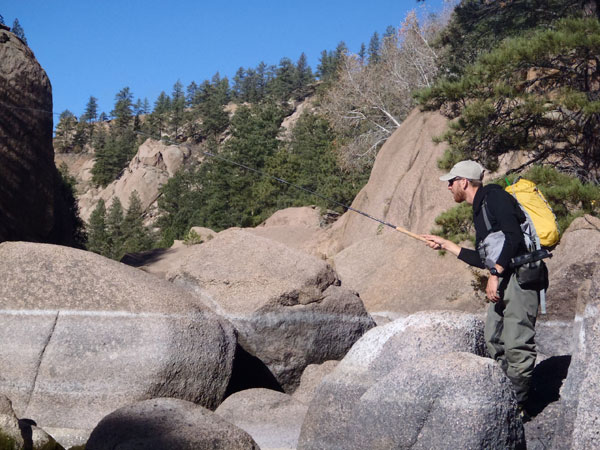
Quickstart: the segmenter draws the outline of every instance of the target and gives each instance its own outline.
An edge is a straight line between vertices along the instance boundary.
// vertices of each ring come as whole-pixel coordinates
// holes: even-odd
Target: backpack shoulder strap
[[[482,209],[483,217],[487,231],[490,232],[492,231],[492,227],[491,222],[489,216],[490,215],[485,196],[482,202]]]

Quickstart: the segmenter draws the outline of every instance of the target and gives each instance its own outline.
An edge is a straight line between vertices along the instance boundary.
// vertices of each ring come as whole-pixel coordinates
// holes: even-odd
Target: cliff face
[[[53,160],[52,133],[53,116],[46,111],[52,111],[52,95],[50,81],[30,49],[12,33],[0,29],[0,181],[0,241],[15,240],[45,241],[51,233],[54,225],[54,195],[56,172]]]
[[[48,77],[30,49],[13,34],[5,30],[0,30],[0,241],[17,240],[73,245],[76,222],[75,211],[68,193],[55,166],[52,139],[53,119],[52,112],[52,89]]]

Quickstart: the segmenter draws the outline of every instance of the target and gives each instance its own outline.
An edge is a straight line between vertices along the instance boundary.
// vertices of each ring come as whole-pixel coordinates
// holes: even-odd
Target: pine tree
[[[295,97],[299,99],[304,97],[307,92],[306,87],[315,80],[311,69],[307,62],[306,54],[303,52],[300,56],[296,64],[296,78],[294,87]]]
[[[266,88],[268,81],[268,68],[266,64],[262,60],[256,68],[256,80],[255,84],[256,96],[256,101],[260,101],[264,99],[266,94]]]
[[[151,115],[151,120],[152,134],[154,138],[159,139],[161,138],[163,133],[167,131],[168,120],[171,108],[171,99],[163,90],[155,102],[153,111]]]
[[[143,223],[143,214],[142,203],[135,189],[131,194],[128,201],[129,205],[122,223],[122,229],[124,241],[123,252],[128,253],[138,252],[150,249],[153,244],[153,240],[148,230]]]
[[[362,66],[363,64],[364,66],[366,59],[366,47],[364,43],[361,43],[361,45],[360,49],[358,53],[359,60]]]
[[[141,114],[146,115],[150,113],[150,105],[147,97],[145,97],[142,103],[142,105]]]
[[[332,53],[327,51],[328,50],[323,50],[317,67],[317,73],[321,81],[325,81],[330,79],[334,77],[335,73],[335,67],[333,63],[333,58]]]
[[[177,138],[180,133],[184,122],[185,100],[185,95],[183,89],[183,85],[179,79],[174,85],[171,98],[171,111],[170,124],[172,128],[174,133],[174,137]]]
[[[124,217],[122,205],[118,197],[114,197],[110,207],[107,212],[106,221],[106,228],[108,236],[109,252],[107,256],[111,258],[111,259],[120,260],[124,253],[124,246],[125,240],[123,230],[123,223]]]
[[[104,199],[100,199],[90,218],[88,229],[88,238],[86,246],[87,250],[88,250],[106,257],[109,253],[108,235],[106,225],[106,211]]]
[[[89,123],[93,122],[97,119],[98,113],[98,107],[97,100],[94,96],[90,96],[88,101],[83,115],[82,114],[81,120]]]
[[[193,80],[188,86],[186,89],[186,106],[188,107],[192,107],[198,91],[198,86]]]
[[[246,71],[243,67],[239,67],[235,74],[233,78],[232,94],[234,98],[238,101],[243,102],[248,100],[245,98],[244,85],[244,80],[246,75]]]
[[[142,101],[139,97],[134,104],[133,103],[132,108],[133,114],[135,118],[139,118],[139,116],[143,114],[143,106]]]
[[[115,105],[113,111],[110,112],[115,119],[115,125],[120,131],[124,130],[130,126],[133,118],[132,105],[133,94],[131,92],[129,87],[125,87],[115,95]]]
[[[384,33],[383,38],[384,43],[386,40],[393,39],[397,36],[397,31],[395,27],[391,25],[389,25]]]
[[[18,19],[16,17],[13,23],[11,31],[27,45],[28,44],[27,40],[25,36],[24,30],[21,25]]]
[[[279,66],[276,72],[276,77],[270,85],[269,93],[274,96],[275,99],[279,101],[286,101],[290,98],[295,86],[297,77],[296,68],[293,63],[289,58],[285,57],[280,60]]]
[[[65,110],[60,114],[58,123],[56,129],[54,143],[55,151],[59,153],[68,153],[73,151],[74,143],[73,141],[77,124],[77,117],[69,110]]]
[[[3,17],[0,13],[0,24],[5,25],[5,22]]]
[[[202,120],[202,131],[205,136],[211,136],[214,138],[225,130],[229,124],[229,116],[224,107],[228,100],[228,83],[227,79],[221,79],[217,72],[213,78],[213,83],[206,80],[200,86],[196,101],[198,106],[196,110]]]
[[[378,33],[375,31],[371,38],[369,43],[368,54],[368,62],[370,65],[374,64],[378,62],[380,57],[380,41]]]

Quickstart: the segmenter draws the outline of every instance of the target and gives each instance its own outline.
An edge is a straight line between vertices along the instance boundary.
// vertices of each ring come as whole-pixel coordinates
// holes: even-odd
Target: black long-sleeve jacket
[[[496,263],[507,270],[511,258],[528,252],[527,251],[520,224],[523,220],[524,216],[515,199],[498,185],[494,184],[489,184],[478,189],[475,195],[473,203],[473,216],[476,235],[476,248],[485,238],[489,232],[484,221],[482,205],[484,198],[487,206],[488,216],[492,226],[492,231],[502,231],[505,236],[504,246]],[[461,248],[458,258],[470,265],[481,268],[485,268],[477,250]]]

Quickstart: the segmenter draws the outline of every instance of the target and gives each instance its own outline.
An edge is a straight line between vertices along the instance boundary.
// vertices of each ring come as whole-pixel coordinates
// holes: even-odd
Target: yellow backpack
[[[528,214],[535,228],[541,246],[547,247],[551,247],[558,243],[559,237],[559,228],[554,214],[550,206],[542,194],[534,183],[526,179],[518,178],[513,185],[506,186],[505,190],[514,196],[523,208]]]

